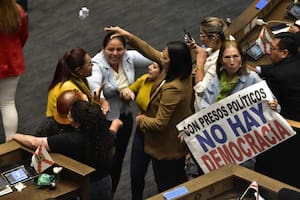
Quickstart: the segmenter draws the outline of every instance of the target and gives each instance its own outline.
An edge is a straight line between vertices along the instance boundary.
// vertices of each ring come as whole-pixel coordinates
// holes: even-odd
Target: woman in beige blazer
[[[192,67],[191,55],[188,46],[183,42],[179,41],[169,42],[163,52],[158,51],[136,36],[119,27],[104,28],[107,31],[113,31],[117,34],[127,37],[128,43],[142,53],[146,57],[156,62],[163,67],[163,71],[153,86],[151,93],[151,99],[145,115],[140,115],[135,118],[139,129],[145,134],[145,140],[144,149],[146,153],[150,155],[152,162],[155,179],[159,193],[184,182],[187,180],[184,168],[185,164],[185,156],[188,151],[186,145],[178,140],[178,132],[175,125],[192,114],[192,81],[191,77]]]

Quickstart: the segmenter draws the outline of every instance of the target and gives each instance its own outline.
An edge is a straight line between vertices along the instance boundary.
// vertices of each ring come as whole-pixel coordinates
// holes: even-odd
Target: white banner
[[[265,81],[261,81],[230,96],[196,113],[176,125],[179,131],[185,130],[184,139],[197,162],[205,173],[212,171],[222,166],[232,163],[240,164],[251,158],[252,158],[291,137],[295,135],[296,133],[281,115],[268,107],[268,101],[273,99],[272,94]]]

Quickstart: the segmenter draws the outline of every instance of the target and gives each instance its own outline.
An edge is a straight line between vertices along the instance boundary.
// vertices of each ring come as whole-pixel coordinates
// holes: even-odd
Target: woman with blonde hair
[[[203,45],[202,47],[192,43],[192,52],[196,54],[196,65],[194,68],[194,88],[195,96],[194,107],[195,111],[199,111],[198,108],[202,100],[201,96],[206,88],[211,79],[216,75],[216,66],[217,60],[222,43],[230,38],[228,32],[228,26],[223,19],[216,17],[207,17],[201,21],[200,26],[200,40]]]
[[[18,125],[18,115],[15,104],[15,97],[17,85],[21,74],[23,74],[25,67],[23,51],[23,47],[25,44],[28,37],[28,31],[27,18],[24,11],[21,6],[17,4],[15,0],[1,0],[0,3],[0,72],[0,107],[4,129],[4,140],[8,140],[11,135],[17,131]]]

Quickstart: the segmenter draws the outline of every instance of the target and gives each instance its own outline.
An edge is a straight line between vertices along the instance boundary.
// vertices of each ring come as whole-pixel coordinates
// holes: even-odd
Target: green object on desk
[[[40,174],[37,180],[37,183],[36,184],[38,188],[43,188],[51,186],[52,183],[55,182],[55,179],[54,175],[51,175],[43,173],[44,174]]]

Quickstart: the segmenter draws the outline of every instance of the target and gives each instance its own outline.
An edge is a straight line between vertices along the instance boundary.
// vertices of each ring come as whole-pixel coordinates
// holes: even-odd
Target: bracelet
[[[195,68],[195,72],[199,70],[203,70],[204,68],[204,66],[198,66]]]

